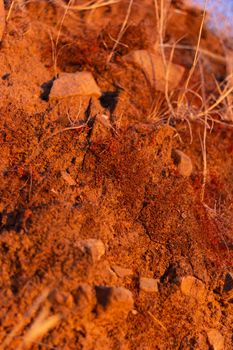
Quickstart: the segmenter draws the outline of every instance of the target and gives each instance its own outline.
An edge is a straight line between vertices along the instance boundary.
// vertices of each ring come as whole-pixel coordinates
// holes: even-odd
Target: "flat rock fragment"
[[[101,258],[105,253],[105,247],[104,243],[100,240],[96,239],[86,239],[88,240],[83,240],[79,242],[79,246],[82,251],[85,252],[86,252],[91,255],[92,259],[92,260],[94,263],[100,260]]]
[[[94,79],[93,76],[90,72],[86,72],[66,73],[63,72],[59,74],[59,78],[55,80],[51,89],[49,97],[51,99],[58,99],[75,96],[86,96],[101,97],[101,91]]]
[[[151,278],[141,277],[140,280],[140,290],[147,292],[158,292],[158,281],[157,279]]]
[[[211,349],[216,350],[224,350],[224,339],[222,335],[218,330],[214,329],[210,329],[207,333],[208,340],[211,346]]]
[[[96,303],[95,292],[93,287],[87,283],[80,283],[72,292],[74,302],[77,307],[78,312],[82,315],[87,315],[91,312],[93,308]]]
[[[112,270],[115,272],[118,277],[122,278],[126,277],[131,276],[133,275],[133,271],[130,269],[121,267],[117,265],[113,265],[115,266],[112,266]]]
[[[69,307],[72,307],[73,305],[73,298],[71,294],[71,293],[59,290],[60,289],[55,289],[50,293],[49,298],[49,299],[52,303],[56,303],[61,305],[65,305]]]
[[[106,286],[97,286],[95,287],[97,302],[97,307],[100,313],[103,309],[105,313],[111,315],[121,315],[126,317],[131,310],[133,309],[134,301],[132,293],[127,289],[123,287],[119,287],[113,286],[114,287]]]
[[[149,82],[156,90],[164,92],[167,90],[170,91],[176,88],[179,84],[183,76],[184,71],[184,67],[173,63],[169,63],[166,70],[165,68],[163,60],[160,54],[155,52],[150,52],[146,50],[134,50],[123,58],[128,62],[133,63],[141,68]]]
[[[62,178],[71,186],[75,186],[76,184],[75,180],[71,177],[71,176],[66,170],[62,170],[61,173]]]
[[[193,166],[190,157],[183,152],[179,150],[173,150],[172,152],[172,156],[174,163],[177,167],[180,174],[185,177],[189,177],[191,174],[193,170]]]
[[[199,302],[203,303],[205,301],[206,295],[206,289],[204,283],[192,276],[186,276],[182,278],[180,289],[181,287],[181,292],[185,295],[189,297],[191,297],[195,299]]]

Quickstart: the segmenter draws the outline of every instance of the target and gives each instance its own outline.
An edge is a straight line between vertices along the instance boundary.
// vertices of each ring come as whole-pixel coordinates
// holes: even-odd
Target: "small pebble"
[[[138,313],[138,311],[134,309],[130,312],[134,315],[137,315]]]
[[[134,301],[132,293],[127,289],[123,287],[118,287],[112,286],[114,287],[102,286],[97,286],[95,287],[96,293],[97,303],[99,307],[99,311],[101,310],[100,309],[110,314],[122,314],[126,316],[127,316],[128,312],[132,310],[133,309]]]
[[[71,186],[75,186],[76,184],[76,182],[66,170],[62,170],[61,173],[62,178]]]
[[[83,240],[79,242],[79,246],[82,251],[87,253],[90,254],[94,263],[100,260],[101,258],[105,253],[105,247],[104,243],[100,240],[96,239],[86,239],[88,240]]]
[[[75,306],[76,311],[81,315],[85,315],[85,316],[91,313],[96,304],[96,300],[94,288],[90,285],[86,283],[80,283],[71,291],[73,298]]]
[[[208,340],[211,346],[211,349],[216,350],[224,350],[224,339],[222,335],[218,330],[214,329],[210,329],[207,333]]]
[[[181,287],[181,292],[185,295],[189,297],[193,297],[194,298],[200,302],[204,302],[205,301],[206,293],[206,289],[204,283],[192,276],[187,276],[182,278],[181,284],[180,289]]]
[[[140,280],[140,290],[144,291],[145,292],[158,292],[158,282],[159,280],[157,279],[141,277]]]
[[[174,162],[174,163],[177,167],[180,174],[185,177],[189,177],[191,175],[193,168],[192,162],[189,156],[186,155],[186,154],[179,150],[173,150],[172,153],[172,158]]]
[[[57,304],[64,305],[70,307],[72,307],[73,303],[73,298],[71,294],[67,292],[58,290],[57,288],[50,293],[49,298],[52,302],[56,302]]]
[[[131,269],[125,268],[115,265],[113,267],[112,265],[112,270],[115,272],[118,277],[122,278],[126,277],[131,276],[133,275],[133,271]]]
[[[50,92],[49,99],[57,98],[56,99],[69,97],[74,96],[90,96],[101,97],[101,91],[90,72],[85,72],[67,73],[60,73],[58,79],[54,80],[53,85]]]

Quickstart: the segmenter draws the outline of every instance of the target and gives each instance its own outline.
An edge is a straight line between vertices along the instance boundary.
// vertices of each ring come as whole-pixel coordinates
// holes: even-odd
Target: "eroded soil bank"
[[[109,64],[108,59],[125,18],[129,3],[125,1],[91,11],[68,11],[63,19],[65,9],[51,1],[30,2],[26,7],[15,4],[6,24],[0,51],[0,147],[1,151],[0,216],[0,349],[164,349],[229,350],[233,348],[232,338],[233,304],[232,260],[233,238],[232,232],[233,150],[231,123],[226,119],[223,125],[218,118],[207,132],[206,142],[207,156],[207,175],[203,200],[203,142],[205,123],[203,118],[196,119],[192,111],[198,111],[199,103],[194,93],[187,97],[190,108],[190,118],[173,118],[167,112],[167,102],[162,91],[151,85],[145,72],[123,58],[134,50],[149,50],[157,40],[156,19],[153,1],[138,1],[134,0],[127,26]],[[219,39],[204,29],[201,42],[203,50],[211,47],[213,55],[202,56],[202,65],[196,69],[190,83],[193,90],[199,93],[204,84],[206,98],[216,93],[216,81],[222,81],[227,73],[223,49]],[[170,55],[173,41],[180,39],[180,46],[196,46],[201,20],[200,12],[184,8],[178,0],[171,6],[166,35],[167,50],[165,55]],[[73,73],[77,71],[90,71],[102,92],[101,97],[69,97],[50,99],[49,94],[54,80],[60,72]],[[172,61],[184,68],[183,82],[188,75],[196,51],[176,49]],[[191,171],[184,175],[177,152],[182,151],[191,163]],[[177,88],[177,95],[182,86],[182,80]]]

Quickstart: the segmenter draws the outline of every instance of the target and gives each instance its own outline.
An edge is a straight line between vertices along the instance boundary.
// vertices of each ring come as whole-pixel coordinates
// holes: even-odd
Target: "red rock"
[[[210,329],[207,333],[209,344],[210,342],[211,348],[211,349],[216,350],[224,350],[224,339],[222,335],[218,330],[214,329]]]
[[[126,316],[133,308],[134,302],[132,294],[129,290],[123,287],[120,287],[96,286],[95,291],[96,289],[96,295],[98,306],[98,308],[99,312],[103,311],[109,315],[116,314],[114,315],[118,315],[120,314]]]
[[[158,281],[157,279],[141,277],[140,280],[140,290],[147,292],[158,292]]]
[[[156,52],[150,52],[146,50],[136,50],[131,52],[123,58],[128,62],[133,63],[138,66],[142,69],[151,85],[157,90],[160,91],[165,92],[166,88],[170,91],[176,88],[180,82],[183,76],[184,72],[184,68],[181,66],[176,64],[170,63],[169,64],[166,71],[163,60],[160,54]]]
[[[86,239],[88,240],[83,240],[79,242],[80,249],[84,252],[86,252],[91,255],[92,259],[94,263],[100,260],[101,258],[105,253],[105,248],[104,244],[101,240],[95,239]]]
[[[118,277],[122,278],[126,277],[131,276],[133,275],[133,271],[131,269],[125,268],[115,265],[113,267],[112,265],[112,270],[115,272]]]
[[[179,150],[173,150],[172,155],[173,160],[175,165],[177,166],[179,173],[183,176],[187,177],[191,175],[193,168],[192,162],[189,156],[188,156],[183,152]]]
[[[185,295],[189,297],[195,298],[198,301],[202,303],[205,301],[206,295],[206,289],[204,283],[192,276],[185,276],[187,277],[183,277],[181,283],[181,292]]]
[[[101,97],[101,91],[90,72],[85,72],[67,73],[60,73],[59,78],[54,81],[49,97],[51,99],[55,98],[57,99],[69,97],[74,96],[90,96]]]

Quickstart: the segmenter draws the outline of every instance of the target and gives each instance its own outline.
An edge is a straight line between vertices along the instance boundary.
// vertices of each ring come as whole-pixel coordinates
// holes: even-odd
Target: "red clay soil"
[[[229,121],[224,124],[215,123],[207,133],[207,175],[203,200],[203,158],[202,143],[205,125],[202,119],[163,118],[163,112],[166,108],[164,94],[151,88],[140,69],[125,62],[122,57],[134,49],[149,49],[157,38],[154,2],[135,0],[126,29],[110,63],[106,64],[127,12],[128,0],[92,11],[68,11],[61,26],[64,9],[52,1],[33,1],[22,7],[16,2],[7,21],[0,50],[0,174],[0,349],[76,349],[94,350],[107,349],[213,350],[233,349],[232,323],[233,319],[232,271],[233,227],[232,203],[233,189],[233,133]],[[48,95],[56,73],[83,71],[90,71],[104,94],[100,101],[96,98],[84,98],[82,106],[76,97],[51,100]],[[201,19],[200,13],[182,7],[182,3],[174,0],[167,25],[166,42],[171,43],[179,39],[182,45],[196,45]],[[204,27],[201,46],[212,50],[218,56],[202,58],[206,96],[214,94],[216,83],[225,77],[224,51],[220,40]],[[181,176],[174,154],[178,148],[191,158],[193,168],[190,176]],[[194,51],[176,49],[172,61],[184,66],[187,75],[194,59]],[[197,87],[203,77],[197,68],[190,84]],[[105,124],[97,112],[111,115],[111,126]],[[53,61],[54,47],[60,26],[60,34],[57,46],[57,62]],[[154,104],[159,107],[158,114],[150,115]],[[6,12],[11,5],[6,1]]]

